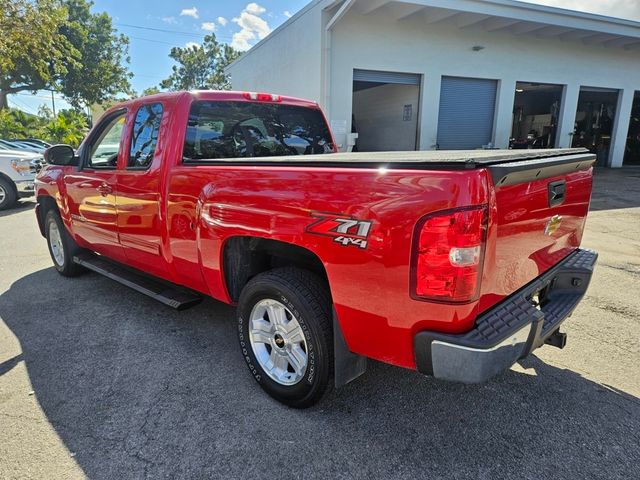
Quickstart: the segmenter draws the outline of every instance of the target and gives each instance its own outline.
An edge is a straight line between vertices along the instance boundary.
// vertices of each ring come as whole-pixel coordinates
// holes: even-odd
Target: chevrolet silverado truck
[[[70,146],[53,146],[45,153],[48,164],[37,177],[37,219],[58,273],[73,276],[89,268],[179,310],[190,307],[205,295],[237,307],[237,328],[240,350],[253,377],[268,394],[288,405],[301,408],[315,404],[331,386],[342,386],[364,373],[368,358],[411,369],[440,379],[469,383],[482,382],[503,371],[544,344],[564,347],[566,336],[559,328],[585,294],[598,255],[580,247],[591,194],[594,156],[584,150],[506,150],[338,153],[325,117],[315,102],[265,93],[197,91],[159,94],[122,103],[105,112],[76,152]]]

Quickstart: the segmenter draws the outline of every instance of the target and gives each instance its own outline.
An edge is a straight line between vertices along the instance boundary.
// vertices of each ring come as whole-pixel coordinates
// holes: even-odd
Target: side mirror
[[[60,166],[74,166],[78,165],[78,159],[72,147],[68,145],[61,144],[48,147],[44,153],[44,157],[47,163]]]

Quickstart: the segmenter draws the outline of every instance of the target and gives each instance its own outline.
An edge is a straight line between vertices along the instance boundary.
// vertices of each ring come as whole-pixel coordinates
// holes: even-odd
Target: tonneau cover
[[[331,154],[311,155],[299,155],[241,158],[218,158],[207,160],[193,160],[185,159],[185,163],[196,164],[205,164],[209,163],[222,164],[228,163],[237,164],[344,164],[352,164],[356,166],[368,165],[401,164],[405,166],[424,164],[446,166],[452,167],[456,165],[472,168],[509,162],[519,162],[524,161],[576,155],[590,153],[585,149],[543,149],[501,150],[411,151],[362,152],[347,152]]]

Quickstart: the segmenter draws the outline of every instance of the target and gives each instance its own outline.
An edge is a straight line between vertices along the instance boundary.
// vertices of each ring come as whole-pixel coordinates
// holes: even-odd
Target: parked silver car
[[[0,149],[0,210],[4,210],[13,206],[19,198],[34,196],[34,182],[36,174],[44,160],[43,155],[19,150],[4,150]]]

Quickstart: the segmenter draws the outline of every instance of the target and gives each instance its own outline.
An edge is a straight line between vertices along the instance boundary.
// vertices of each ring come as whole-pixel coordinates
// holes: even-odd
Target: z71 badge
[[[338,242],[344,246],[352,245],[363,249],[367,248],[368,238],[372,223],[371,221],[360,220],[347,216],[334,214],[316,213],[312,213],[312,216],[318,220],[311,224],[305,229],[309,233],[332,237],[334,242]]]

